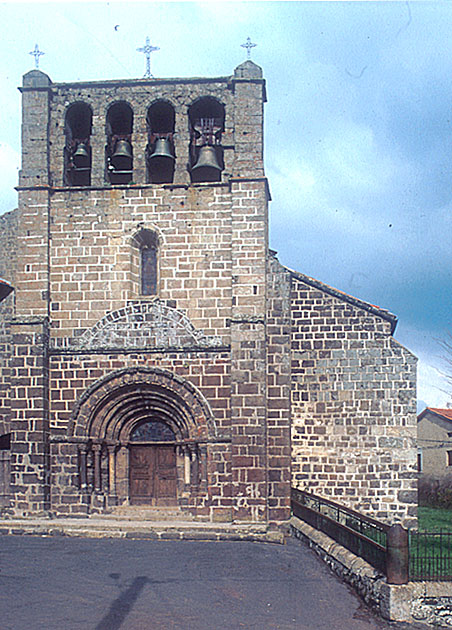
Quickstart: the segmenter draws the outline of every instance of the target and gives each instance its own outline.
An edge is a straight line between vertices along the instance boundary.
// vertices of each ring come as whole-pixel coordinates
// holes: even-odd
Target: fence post
[[[391,584],[399,585],[408,583],[409,579],[409,554],[408,531],[399,524],[395,524],[390,527],[387,534],[386,568],[387,582]]]

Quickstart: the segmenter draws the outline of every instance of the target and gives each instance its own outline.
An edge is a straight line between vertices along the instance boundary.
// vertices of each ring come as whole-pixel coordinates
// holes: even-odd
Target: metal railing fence
[[[410,580],[432,580],[443,581],[452,580],[452,532],[422,532],[424,531],[415,532],[409,531],[409,547],[410,551],[409,566]]]
[[[399,525],[390,526],[326,499],[292,487],[291,497],[293,514],[330,537],[386,575],[389,584],[403,584],[409,581],[431,580],[444,581],[452,580],[452,532],[436,532],[408,531]]]
[[[387,573],[387,538],[388,526],[376,520],[344,507],[336,503],[298,489],[292,488],[292,508],[293,514],[329,536],[353,553],[361,557],[378,570],[385,574]]]

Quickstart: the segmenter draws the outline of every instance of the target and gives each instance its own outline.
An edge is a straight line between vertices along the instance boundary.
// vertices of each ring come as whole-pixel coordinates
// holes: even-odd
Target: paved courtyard
[[[204,542],[66,538],[62,537],[0,536],[0,628],[4,630],[240,630],[403,630],[426,627],[418,625],[390,624],[372,614],[349,588],[338,580],[318,558],[299,541],[291,540],[285,545],[245,542]]]

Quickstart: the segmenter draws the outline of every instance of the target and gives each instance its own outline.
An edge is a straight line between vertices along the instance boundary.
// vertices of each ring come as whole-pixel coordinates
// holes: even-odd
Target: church
[[[38,68],[24,75],[22,87],[22,163],[18,186],[18,209],[0,216],[0,277],[5,279],[0,308],[0,509],[3,516],[82,516],[113,513],[120,506],[167,506],[198,519],[216,522],[260,522],[275,527],[289,519],[291,486],[302,488],[389,522],[415,523],[417,502],[416,445],[416,358],[392,337],[397,321],[393,314],[283,266],[269,245],[268,222],[270,191],[263,164],[263,112],[267,94],[261,68],[248,59],[229,76],[210,78],[152,78],[55,84]]]

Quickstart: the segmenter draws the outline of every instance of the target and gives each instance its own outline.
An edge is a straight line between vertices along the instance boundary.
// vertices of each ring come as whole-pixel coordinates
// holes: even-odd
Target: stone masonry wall
[[[134,253],[133,236],[142,228],[153,230],[159,235],[158,264],[159,268],[158,297],[164,300],[172,300],[175,307],[184,311],[194,326],[214,335],[221,335],[228,339],[227,319],[231,314],[231,196],[227,186],[218,185],[206,187],[157,187],[141,189],[63,192],[54,195],[51,208],[51,305],[52,337],[67,337],[91,327],[107,313],[123,307],[128,301],[147,298],[140,295],[132,265]],[[85,304],[82,310],[76,306],[81,300]]]
[[[11,407],[10,398],[10,386],[11,382],[10,375],[11,334],[11,330],[10,321],[5,319],[0,319],[0,436],[9,433],[10,429],[10,411]]]
[[[11,509],[12,513],[21,515],[34,514],[43,514],[49,509],[49,437],[48,414],[48,362],[47,358],[48,336],[48,328],[46,320],[35,318],[15,319],[11,326],[11,334],[13,353],[10,364],[11,376]]]
[[[230,376],[229,353],[190,352],[186,352],[119,354],[54,354],[50,359],[50,427],[54,435],[66,436],[75,404],[95,382],[114,371],[126,368],[142,367],[166,369],[183,378],[196,387],[206,399],[214,413],[219,433],[225,437],[230,436],[230,416],[229,412]]]
[[[96,186],[105,186],[105,170],[106,118],[109,106],[117,102],[127,102],[133,108],[133,131],[131,140],[133,148],[133,181],[140,185],[146,183],[146,171],[145,154],[148,141],[148,131],[146,123],[148,108],[159,99],[171,104],[175,112],[175,183],[190,183],[187,167],[189,160],[190,127],[188,117],[188,109],[198,98],[207,97],[216,99],[225,107],[225,118],[221,141],[224,164],[221,181],[227,181],[229,176],[263,177],[262,152],[263,112],[262,106],[264,83],[261,70],[251,62],[251,66],[247,64],[240,76],[225,77],[214,79],[153,79],[149,81],[112,81],[71,84],[50,84],[49,91],[53,94],[49,122],[49,138],[52,143],[52,152],[50,156],[50,177],[54,186],[64,186],[63,161],[65,143],[64,122],[66,111],[74,103],[85,102],[92,110],[92,129],[90,140],[92,155],[92,170],[91,185]]]
[[[10,374],[9,359],[11,351],[11,335],[10,320],[14,312],[15,291],[0,303],[0,435],[9,433],[10,405]],[[0,277],[15,285],[15,270],[17,265],[18,217],[18,211],[15,210],[0,216]]]
[[[230,185],[233,199],[231,252],[232,258],[232,295],[230,329],[231,357],[231,429],[232,433],[231,458],[234,520],[266,520],[268,516],[266,469],[267,465],[266,370],[266,332],[265,327],[266,305],[266,264],[268,221],[267,199],[268,195],[265,181],[234,180]]]
[[[13,284],[15,279],[14,274],[17,265],[18,221],[18,210],[14,210],[0,216],[0,277]]]
[[[269,520],[282,521],[287,520],[290,516],[291,449],[291,419],[290,398],[291,368],[290,355],[291,333],[291,310],[290,306],[291,288],[291,279],[289,273],[271,253],[268,260],[267,301],[268,306],[267,315],[267,429]]]
[[[52,453],[51,476],[52,484],[51,497],[52,508],[55,512],[77,514],[86,513],[92,499],[80,487],[78,461],[78,447],[85,428],[78,426],[71,428],[77,404],[88,390],[103,378],[121,370],[135,368],[166,370],[195,387],[206,400],[213,413],[216,427],[216,435],[212,435],[206,426],[199,426],[197,430],[203,437],[208,485],[190,493],[190,497],[179,503],[198,515],[210,516],[214,520],[231,520],[231,460],[230,447],[231,435],[230,412],[230,357],[228,353],[186,351],[126,354],[53,354],[50,361],[50,411],[52,443],[51,448]],[[104,470],[103,479],[108,479],[108,470]],[[102,465],[107,466],[104,452]]]
[[[9,282],[14,286],[15,284],[15,275],[17,267],[18,229],[18,210],[14,210],[0,216],[0,277]],[[14,292],[0,303],[0,320],[13,315],[14,309]]]
[[[376,308],[362,308],[358,301],[351,301],[326,287],[299,274],[293,274],[292,299],[292,418],[293,482],[296,486],[334,500],[390,523],[400,521],[406,526],[415,524],[417,503],[415,386],[416,358],[391,337],[391,323],[385,315],[379,316]]]
[[[17,278],[18,312],[22,319],[48,316],[51,354],[49,395],[53,476],[60,493],[64,478],[75,484],[77,448],[62,441],[77,402],[97,379],[122,368],[164,368],[196,386],[212,409],[224,442],[209,445],[210,500],[219,517],[246,519],[267,517],[266,336],[266,272],[268,188],[263,173],[263,106],[265,90],[261,69],[250,61],[240,65],[232,76],[213,79],[174,79],[55,84],[39,70],[28,72],[23,81],[23,144],[19,196],[21,238]],[[191,185],[187,167],[190,139],[188,108],[201,97],[216,99],[224,107],[225,117],[221,140],[224,164],[220,182]],[[149,106],[160,99],[170,103],[175,110],[175,175],[173,184],[154,185],[147,182],[145,154],[149,139],[146,121]],[[133,180],[130,185],[110,186],[105,170],[106,120],[110,105],[123,101],[133,109]],[[73,103],[87,103],[93,114],[89,143],[92,157],[91,184],[86,187],[68,187],[64,174],[66,112]],[[157,234],[158,285],[156,296],[141,296],[137,272],[136,234],[145,229]],[[125,347],[135,339],[133,333],[118,337],[118,331],[128,323],[136,327],[141,317],[152,320],[138,348]],[[157,305],[134,314],[134,322],[127,320],[134,306],[148,302]],[[165,318],[165,334],[153,335],[160,315]],[[42,390],[36,391],[37,401],[30,395],[30,406],[39,406]],[[74,499],[65,494],[68,507]],[[44,357],[47,345],[39,350]],[[278,498],[274,507],[282,507]]]

